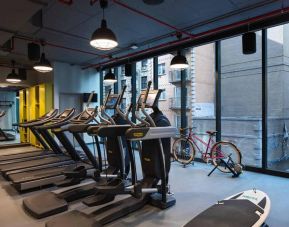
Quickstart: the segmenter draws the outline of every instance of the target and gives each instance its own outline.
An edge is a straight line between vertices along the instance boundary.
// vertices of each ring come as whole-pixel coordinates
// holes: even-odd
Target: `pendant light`
[[[95,30],[91,38],[90,45],[97,49],[102,50],[110,50],[118,46],[117,38],[116,37],[112,30],[111,30],[107,27],[107,23],[105,19],[104,18],[104,10],[107,6],[108,4],[107,0],[100,0],[100,5],[103,11],[103,17],[101,23],[101,27]]]
[[[105,75],[104,79],[104,83],[109,84],[113,84],[117,82],[117,81],[116,77],[114,73],[113,74],[111,68],[108,73]]]
[[[172,61],[171,59],[170,67],[171,69],[180,70],[185,69],[189,67],[189,65],[187,61],[186,57],[181,54],[181,51],[177,51],[177,55],[173,57]],[[177,39],[180,41],[182,36],[183,35],[179,32],[177,32],[176,35]]]
[[[189,65],[185,56],[182,55],[180,51],[178,51],[176,57],[175,55],[171,61],[170,66],[171,69],[185,69],[189,67]]]
[[[10,62],[12,63],[12,72],[7,75],[6,81],[12,83],[18,83],[22,81],[19,75],[15,73],[15,61]]]
[[[37,71],[43,73],[51,72],[53,69],[53,68],[48,60],[46,59],[44,51],[43,51],[40,58],[40,61],[34,64],[33,68]],[[41,43],[41,44],[44,50],[44,42]]]

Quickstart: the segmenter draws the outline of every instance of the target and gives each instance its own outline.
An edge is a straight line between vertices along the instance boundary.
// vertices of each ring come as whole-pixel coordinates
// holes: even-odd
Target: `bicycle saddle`
[[[217,131],[213,131],[209,130],[211,131],[207,131],[205,132],[210,135],[214,135],[218,132]]]

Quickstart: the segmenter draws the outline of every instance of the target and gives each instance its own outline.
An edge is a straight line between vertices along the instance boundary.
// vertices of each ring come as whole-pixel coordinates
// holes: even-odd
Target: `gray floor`
[[[204,164],[197,163],[193,166],[184,168],[173,162],[171,174],[171,187],[175,195],[177,202],[175,206],[167,210],[163,211],[147,206],[145,208],[111,224],[108,226],[141,226],[145,227],[150,226],[181,226],[202,211],[215,202],[235,193],[252,188],[256,188],[267,192],[271,199],[272,205],[270,215],[267,221],[270,227],[284,227],[289,226],[289,219],[288,215],[289,203],[289,179],[282,178],[248,172],[245,172],[240,178],[234,179],[229,176],[216,171],[211,177],[207,177],[207,173],[211,170],[211,166]],[[39,221],[32,218],[23,211],[21,204],[23,198],[40,192],[31,192],[20,196],[6,181],[0,179],[1,188],[0,191],[0,227],[16,227],[25,226],[29,227],[44,226],[45,221],[50,218]],[[72,209],[83,209],[86,207],[79,202],[71,206]],[[85,209],[86,213],[92,209]]]

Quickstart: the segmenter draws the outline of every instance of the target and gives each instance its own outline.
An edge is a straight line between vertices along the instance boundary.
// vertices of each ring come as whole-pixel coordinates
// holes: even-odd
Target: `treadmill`
[[[15,140],[15,135],[9,134],[11,133],[5,133],[0,127],[0,142],[11,141]],[[6,113],[4,112],[6,111],[0,111],[0,118],[4,117]]]
[[[97,191],[112,194],[131,194],[132,196],[108,205],[104,207],[95,209],[89,213],[78,210],[74,210],[58,216],[46,222],[46,227],[72,227],[76,226],[89,227],[97,227],[102,226],[116,220],[121,217],[125,216],[143,207],[144,205],[149,203],[154,206],[165,209],[175,204],[175,200],[172,196],[168,196],[168,176],[170,169],[170,137],[176,136],[177,130],[175,127],[171,127],[169,121],[155,105],[160,93],[156,92],[149,94],[149,87],[146,93],[142,93],[138,103],[137,112],[140,108],[146,117],[145,121],[138,114],[138,119],[142,122],[139,126],[130,121],[132,128],[128,129],[125,133],[127,140],[132,141],[142,141],[141,155],[140,155],[143,174],[143,179],[138,181],[132,148],[130,142],[128,148],[131,157],[132,179],[132,185],[127,187],[122,184],[119,186],[101,186],[97,187]],[[109,126],[110,129],[98,130],[99,136],[109,136],[124,133],[112,128],[118,126]],[[154,111],[150,116],[145,112],[145,108],[152,107]],[[147,105],[145,100],[149,100],[150,104],[154,104],[154,106]],[[161,181],[161,185],[157,184]],[[152,127],[155,130],[151,131]]]
[[[72,162],[71,157],[63,153],[61,149],[57,143],[49,132],[49,126],[57,123],[62,124],[66,124],[73,116],[75,112],[74,108],[70,109],[67,109],[60,114],[54,118],[48,123],[43,126],[38,126],[34,127],[36,130],[49,145],[56,154],[52,156],[39,156],[39,158],[34,160],[29,160],[21,161],[13,163],[0,164],[0,171],[5,178],[11,171],[22,172],[29,169],[35,169],[40,168],[46,165],[51,166],[59,165],[59,163],[66,162]],[[38,127],[43,127],[41,128]]]
[[[50,153],[54,153],[50,151],[50,147],[47,144],[34,128],[36,126],[42,125],[49,122],[54,118],[55,118],[58,112],[58,110],[56,109],[52,109],[44,115],[39,118],[38,119],[19,124],[19,127],[21,127],[29,129],[34,135],[40,143],[43,148],[42,150],[38,149],[35,147],[28,144],[25,145],[27,146],[17,146],[14,148],[10,148],[8,147],[9,150],[13,149],[13,153],[14,152],[18,150],[20,152],[7,155],[1,155],[0,158],[0,163],[8,163],[31,159],[35,158],[38,156],[47,155]],[[26,152],[21,152],[21,150],[26,150]]]
[[[123,148],[116,138],[112,137],[107,138],[107,158],[108,167],[102,171],[101,164],[102,160],[99,143],[96,143],[98,153],[98,163],[90,151],[89,152],[88,157],[96,171],[95,174],[95,178],[96,182],[91,182],[84,184],[58,192],[44,192],[37,195],[26,198],[23,201],[23,208],[31,215],[36,218],[42,218],[65,211],[67,210],[70,202],[92,195],[95,195],[87,198],[85,202],[91,205],[100,205],[112,201],[115,196],[110,194],[103,194],[97,193],[96,188],[97,185],[116,184],[119,182],[119,177],[123,175],[122,173],[125,168],[122,161]],[[78,142],[77,136],[81,133],[86,132],[91,125],[87,124],[71,124],[66,127],[74,136]],[[121,101],[124,91],[119,95],[113,94],[111,96],[109,92],[104,105],[104,111],[106,109],[115,108],[116,104],[120,99]],[[100,123],[92,126],[97,127],[110,127],[104,123]],[[124,131],[132,126],[129,125],[124,125],[125,129],[122,127]],[[95,131],[93,137],[98,141],[97,133]],[[112,124],[116,120],[117,116],[113,116]],[[125,161],[124,165],[129,165],[129,163]]]
[[[45,186],[51,185],[56,183],[66,181],[65,183],[71,185],[78,183],[83,179],[78,178],[76,182],[74,178],[67,178],[67,175],[73,175],[74,173],[77,175],[79,169],[83,170],[88,171],[87,174],[91,174],[94,170],[86,155],[84,154],[82,155],[77,152],[65,134],[68,130],[69,123],[74,124],[80,124],[84,123],[87,124],[94,119],[94,109],[89,108],[78,115],[71,120],[65,125],[55,123],[49,126],[49,128],[56,136],[70,155],[70,161],[63,163],[63,162],[55,164],[54,166],[41,166],[41,168],[24,171],[16,173],[14,172],[8,173],[7,176],[11,181],[12,185],[20,192],[30,189]]]

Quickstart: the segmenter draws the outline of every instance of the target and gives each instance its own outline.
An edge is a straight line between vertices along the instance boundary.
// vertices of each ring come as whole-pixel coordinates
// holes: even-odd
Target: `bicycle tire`
[[[221,141],[216,143],[215,143],[211,149],[210,155],[213,165],[217,167],[220,171],[226,173],[230,173],[230,170],[224,165],[218,165],[219,163],[220,157],[219,159],[215,153],[215,152],[218,148],[219,151],[219,146],[225,146],[230,148],[229,152],[228,153],[228,149],[222,149],[222,156],[224,157],[223,160],[226,159],[228,159],[229,156],[232,160],[234,164],[235,165],[241,165],[241,161],[242,157],[240,150],[237,147],[237,146],[230,142],[225,141]]]
[[[195,154],[195,149],[191,141],[184,137],[181,137],[174,141],[172,148],[173,149],[173,153],[175,160],[182,164],[186,165],[191,163],[193,161]],[[189,153],[187,150],[187,145],[189,148]],[[183,147],[186,149],[184,153]],[[180,150],[179,148],[181,148],[181,152]]]

